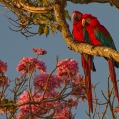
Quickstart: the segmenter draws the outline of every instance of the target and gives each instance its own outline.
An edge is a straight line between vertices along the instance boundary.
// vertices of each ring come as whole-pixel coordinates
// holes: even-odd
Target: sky
[[[32,49],[33,47],[37,48],[41,48],[45,49],[48,53],[44,56],[40,56],[40,60],[41,59],[46,63],[48,72],[51,72],[55,66],[55,57],[59,55],[59,60],[68,58],[72,58],[77,60],[79,64],[79,74],[83,75],[83,71],[81,65],[80,56],[81,55],[77,53],[68,49],[68,47],[66,43],[62,37],[61,33],[59,32],[53,36],[52,33],[47,37],[44,35],[41,36],[37,35],[33,37],[30,37],[28,40],[22,35],[18,32],[18,33],[12,31],[7,27],[9,26],[14,29],[14,25],[13,27],[8,21],[3,14],[0,14],[0,59],[8,64],[8,70],[6,74],[11,80],[15,80],[13,79],[21,75],[16,70],[17,65],[22,57],[35,57],[34,52],[33,54]],[[108,4],[103,4],[93,3],[86,5],[75,4],[68,2],[66,8],[69,12],[70,16],[74,10],[78,10],[83,13],[90,13],[98,18],[102,25],[103,25],[107,28],[111,35],[115,43],[117,49],[119,52],[119,11],[116,7],[112,7]],[[98,99],[102,100],[104,103],[104,99],[100,92],[101,90],[106,91],[106,86],[107,78],[109,74],[108,67],[107,63],[105,59],[101,57],[95,57],[95,58],[94,62],[97,70],[95,73],[92,73],[92,83],[95,84],[99,82],[100,82],[97,87],[96,91],[98,95]],[[77,112],[75,119],[86,119],[87,117],[85,111],[87,111],[87,102],[83,103],[79,103],[78,108],[72,111]],[[12,18],[15,18],[14,14],[12,13],[8,14],[8,16]],[[116,69],[117,79],[119,79],[119,69]],[[70,30],[72,30],[72,22],[68,21],[69,27],[70,25]],[[37,32],[37,28],[33,28],[32,31]],[[5,117],[4,116],[0,116],[1,119],[5,119]],[[0,11],[4,11],[1,7]],[[111,118],[110,114],[109,117]]]

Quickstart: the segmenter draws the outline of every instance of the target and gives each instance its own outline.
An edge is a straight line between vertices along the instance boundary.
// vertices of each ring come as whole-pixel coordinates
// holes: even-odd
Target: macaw
[[[97,45],[102,46],[106,46],[115,50],[117,50],[115,46],[114,42],[110,34],[106,28],[102,25],[100,23],[97,18],[93,16],[90,14],[84,14],[82,17],[82,24],[86,29],[88,33],[90,38],[91,44],[95,46]],[[113,84],[113,89],[114,87],[115,94],[118,100],[118,104],[119,102],[118,87],[116,79],[115,67],[119,68],[119,62],[117,62],[112,59],[105,58],[108,62],[109,69],[110,73],[111,80]]]
[[[86,92],[88,103],[89,113],[91,109],[92,113],[93,112],[93,108],[92,97],[92,92],[91,77],[91,68],[92,70],[92,71],[96,71],[95,66],[93,60],[93,56],[85,54],[81,54],[82,66],[84,71],[85,77]],[[80,41],[78,42],[86,43],[90,44],[90,41],[88,33],[84,27],[83,28],[82,22],[82,18],[83,14],[82,13],[78,11],[74,11],[72,14],[72,18],[74,22],[73,23],[73,28],[72,33],[74,36],[75,40]]]

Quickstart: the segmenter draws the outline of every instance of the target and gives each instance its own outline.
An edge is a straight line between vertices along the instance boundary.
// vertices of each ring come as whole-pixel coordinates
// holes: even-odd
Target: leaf
[[[18,16],[18,19],[15,21],[19,21],[23,18],[20,16]]]
[[[47,6],[51,5],[49,0],[43,0],[44,5]]]
[[[47,25],[44,24],[40,24],[39,28],[43,28]]]
[[[38,0],[36,1],[40,4],[43,4],[43,0]]]
[[[53,14],[52,16],[52,21],[55,22],[56,20],[55,16]]]
[[[68,10],[65,10],[65,17],[69,20],[71,21],[71,18],[68,12]]]
[[[2,102],[2,104],[7,104],[8,103],[8,99],[3,99]]]
[[[46,33],[46,38],[49,33],[49,31],[50,31],[48,26],[45,26],[44,31],[45,35]]]
[[[49,18],[50,22],[52,20],[52,16],[51,13],[46,13],[45,15],[48,20]]]
[[[45,15],[43,14],[39,14],[39,18],[43,20],[46,20],[47,19]]]
[[[43,28],[39,28],[38,30],[38,34],[41,35],[44,33],[44,29]]]
[[[39,18],[39,14],[37,13],[35,14],[34,14],[33,18],[35,19]]]
[[[56,28],[55,27],[51,27],[52,33],[54,35],[56,31]]]

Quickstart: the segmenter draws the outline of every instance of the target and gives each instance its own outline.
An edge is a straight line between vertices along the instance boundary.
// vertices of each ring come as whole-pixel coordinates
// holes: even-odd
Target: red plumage
[[[91,56],[84,54],[82,54],[81,56],[83,71],[84,69],[85,79],[86,91],[88,103],[89,111],[90,113],[90,109],[93,113],[93,108],[92,97],[92,93],[91,78],[91,71],[92,67],[91,63],[92,64],[91,60]],[[73,22],[73,29],[72,33],[73,33],[75,39],[80,42],[85,43],[86,43],[86,39],[85,41],[84,36],[82,22],[82,13],[81,13],[77,11],[72,12],[78,14],[80,14],[81,15],[80,20],[76,21]]]
[[[84,14],[82,18],[83,19],[88,20],[88,25],[86,26],[86,30],[87,30],[90,36],[90,40],[92,45],[96,46],[97,45],[103,45],[109,47],[110,47],[115,50],[116,50],[116,48],[114,44],[113,39],[112,39],[110,34],[106,28],[102,25],[100,23],[97,19],[97,18],[93,16],[90,14]],[[111,81],[112,81],[115,93],[116,96],[118,100],[118,104],[119,102],[118,87],[116,79],[115,67],[119,68],[119,63],[114,61],[110,59],[104,58],[108,60],[109,69],[110,73]]]
[[[112,60],[108,60],[108,64],[110,73],[111,80],[113,84],[113,89],[114,87],[115,94],[118,100],[118,104],[119,102],[119,98],[118,91],[118,87],[116,79],[116,75],[114,66],[114,62]]]

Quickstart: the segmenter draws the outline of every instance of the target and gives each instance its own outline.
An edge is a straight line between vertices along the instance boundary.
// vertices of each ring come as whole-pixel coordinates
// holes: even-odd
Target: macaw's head
[[[73,11],[72,16],[72,20],[75,22],[77,22],[81,20],[83,15],[81,12],[77,11]]]

